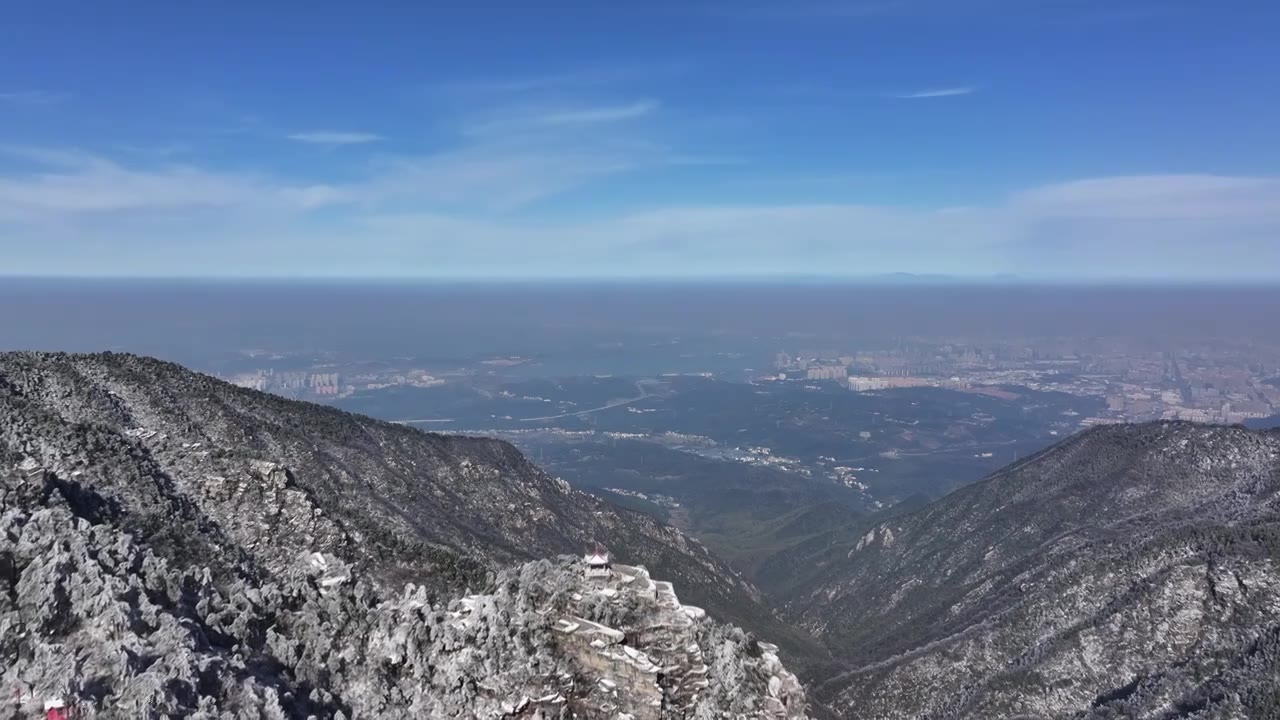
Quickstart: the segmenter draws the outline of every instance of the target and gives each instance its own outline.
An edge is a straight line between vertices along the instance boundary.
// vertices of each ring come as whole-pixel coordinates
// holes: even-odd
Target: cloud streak
[[[687,64],[676,60],[661,60],[637,63],[605,65],[594,64],[581,68],[538,74],[505,73],[500,77],[482,78],[476,77],[422,86],[420,90],[433,95],[472,97],[516,96],[534,94],[591,91],[613,86],[624,86],[634,82],[681,74],[687,70]]]
[[[441,154],[384,158],[378,162],[373,176],[351,188],[349,193],[369,207],[424,206],[464,213],[508,213],[588,183],[632,170],[649,162],[650,151],[642,147],[585,142],[579,146],[518,144],[480,144]]]
[[[51,221],[63,223],[77,216],[110,213],[159,213],[210,208],[239,214],[249,210],[306,210],[342,201],[343,191],[323,184],[277,182],[258,176],[215,172],[188,165],[167,165],[155,168],[129,168],[103,157],[76,150],[3,146],[0,152],[39,165],[39,170],[10,177],[0,176],[0,218],[37,225]]]
[[[650,98],[622,104],[592,105],[581,105],[554,107],[501,107],[488,109],[482,117],[464,125],[463,131],[466,136],[478,137],[517,136],[531,134],[566,134],[586,130],[599,130],[615,124],[639,120],[655,113],[660,109],[661,103]]]
[[[549,113],[538,118],[539,124],[557,126],[588,125],[623,121],[637,118],[650,114],[658,109],[659,103],[653,100],[643,100],[628,104],[587,108]]]
[[[929,99],[962,96],[971,94],[976,92],[976,88],[967,86],[959,86],[955,87],[930,89],[908,93],[896,94],[891,97],[898,99]]]
[[[323,131],[311,131],[291,134],[285,137],[291,140],[304,143],[321,145],[336,146],[372,143],[383,140],[382,136],[376,134],[363,132]]]
[[[542,276],[766,275],[772,273],[851,275],[899,271],[984,275],[1010,271],[1030,276],[1175,278],[1277,275],[1280,252],[1280,178],[1186,174],[1088,178],[1027,188],[982,206],[921,208],[878,204],[745,204],[669,206],[554,220],[521,211],[532,203],[658,161],[662,148],[569,144],[554,147],[483,144],[437,155],[385,158],[369,167],[367,177],[344,184],[300,182],[178,165],[138,166],[76,151],[8,148],[39,169],[0,173],[0,243],[12,272],[68,272],[67,257],[83,258],[83,272],[115,274],[269,274],[276,265],[263,264],[263,257],[303,259],[280,267],[313,275]],[[335,262],[358,247],[359,263]]]
[[[12,105],[29,106],[51,105],[64,101],[70,96],[65,93],[60,93],[36,90],[18,91],[0,92],[0,103]]]
[[[581,88],[611,84],[627,76],[621,72],[595,69],[537,75],[519,76],[484,80],[480,79],[448,83],[436,86],[430,86],[426,89],[462,94],[516,94],[536,92],[562,90],[566,88]]]
[[[419,259],[403,267],[442,268],[430,264],[444,249],[430,238],[448,238],[447,273],[480,276],[711,276],[790,274],[855,275],[902,271],[982,276],[1008,272],[1037,277],[1104,279],[1137,278],[1280,277],[1280,243],[1280,178],[1234,178],[1192,175],[1097,178],[1030,188],[984,207],[916,208],[866,204],[819,204],[659,207],[590,221],[534,223],[514,219],[463,217],[436,212],[374,213],[360,219],[360,235],[398,257]],[[1134,199],[1142,199],[1138,211],[1126,208]]]

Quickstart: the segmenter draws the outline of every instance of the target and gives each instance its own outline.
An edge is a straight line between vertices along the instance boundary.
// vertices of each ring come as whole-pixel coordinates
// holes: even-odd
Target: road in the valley
[[[581,410],[553,415],[518,419],[522,422],[528,422],[552,420],[575,416],[579,416],[627,405],[654,395],[648,392],[644,385],[659,382],[652,380],[636,380],[635,386],[639,394],[637,396],[611,401],[602,406]],[[435,418],[433,419],[410,419],[393,421],[396,423],[410,425],[414,424],[443,423],[455,422],[450,418]]]
[[[615,400],[598,407],[555,415],[527,418],[522,418],[520,422],[529,422],[551,420],[588,414],[622,406],[633,403],[651,396],[643,385],[653,381],[640,380],[634,384],[640,394],[634,397]]]

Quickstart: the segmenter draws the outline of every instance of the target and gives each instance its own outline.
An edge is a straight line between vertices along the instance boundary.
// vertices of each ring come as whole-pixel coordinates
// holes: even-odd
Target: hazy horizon
[[[1031,337],[1116,337],[1150,339],[1172,349],[1185,341],[1211,338],[1266,341],[1277,333],[1272,319],[1280,314],[1280,285],[1077,284],[865,282],[472,282],[276,280],[212,280],[26,279],[0,283],[0,306],[23,310],[0,315],[0,350],[119,350],[149,354],[207,367],[251,348],[296,353],[335,353],[344,358],[408,356],[463,358],[484,355],[550,355],[568,357],[604,346],[642,347],[675,340],[740,352],[747,346],[762,359],[792,341],[804,345],[807,338],[866,343],[914,337],[1014,338]]]
[[[377,276],[357,275],[254,274],[234,275],[165,274],[147,275],[111,274],[0,274],[0,281],[27,282],[145,283],[270,284],[293,285],[336,284],[451,286],[486,285],[517,287],[567,285],[615,285],[621,287],[659,284],[727,286],[738,285],[778,285],[892,286],[896,284],[908,284],[919,287],[958,285],[976,286],[1184,288],[1190,287],[1253,288],[1280,287],[1280,276],[1237,277],[1201,276],[1150,278],[1136,276],[1092,277],[1043,276],[1012,273],[973,275],[897,271],[862,275],[850,274],[668,275],[480,275],[468,276],[398,275]]]

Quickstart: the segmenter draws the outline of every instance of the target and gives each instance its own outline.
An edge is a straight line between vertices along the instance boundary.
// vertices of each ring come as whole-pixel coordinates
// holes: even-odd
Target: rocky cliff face
[[[811,584],[789,608],[794,618],[814,631],[854,668],[814,691],[834,709],[850,718],[1137,718],[1280,718],[1280,435],[1180,422],[1093,429],[911,514],[877,525],[842,549],[828,576]]]
[[[686,666],[706,666],[707,685],[693,693],[671,673],[630,675],[595,666],[555,626],[564,616],[620,625],[629,649],[645,654],[629,636],[672,608],[579,586],[581,569],[543,562],[494,573],[508,563],[579,552],[593,540],[667,578],[715,615],[755,620],[756,627],[781,627],[759,604],[753,589],[694,541],[641,515],[621,511],[545,476],[505,442],[435,435],[245,390],[158,361],[123,355],[0,354],[0,468],[4,495],[0,533],[0,656],[6,659],[5,690],[30,703],[52,692],[71,692],[109,718],[239,712],[245,717],[372,717],[408,709],[422,717],[557,717],[562,711],[611,718],[633,696],[660,700],[656,709],[633,708],[632,717],[678,717],[667,700],[700,717],[722,717],[737,707],[755,717],[794,717],[803,713],[803,696],[766,646],[739,632],[701,620],[652,642],[689,647]]]
[[[0,679],[12,694],[4,715],[31,718],[47,698],[66,698],[80,717],[226,717],[633,718],[803,718],[805,696],[794,676],[782,669],[775,649],[678,602],[669,585],[652,582],[642,568],[629,568],[615,580],[586,580],[580,563],[569,557],[538,561],[500,571],[490,591],[447,600],[409,583],[398,595],[385,595],[336,557],[320,553],[301,556],[263,582],[249,573],[215,579],[207,568],[176,566],[121,529],[119,513],[93,491],[29,464],[0,472],[0,655],[7,661]]]

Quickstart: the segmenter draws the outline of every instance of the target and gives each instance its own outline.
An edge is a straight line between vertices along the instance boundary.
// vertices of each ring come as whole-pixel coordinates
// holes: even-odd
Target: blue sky
[[[0,274],[435,277],[512,277],[846,275],[910,272],[982,276],[1005,273],[1056,279],[1280,279],[1280,7],[1271,2],[1164,0],[819,0],[814,2],[302,3],[54,2],[6,6],[0,29]]]

